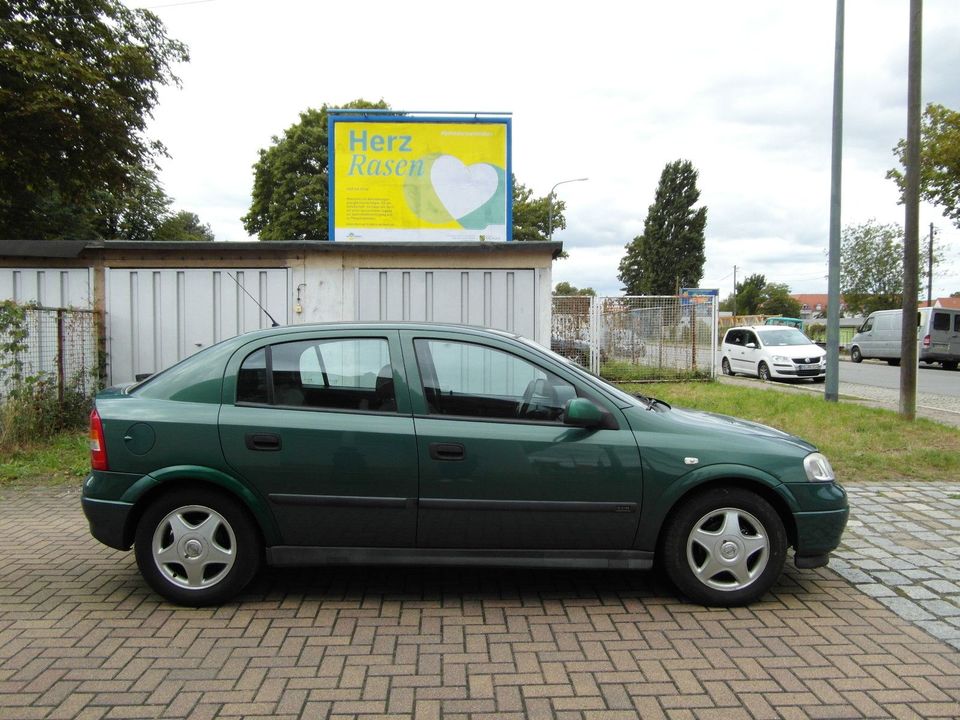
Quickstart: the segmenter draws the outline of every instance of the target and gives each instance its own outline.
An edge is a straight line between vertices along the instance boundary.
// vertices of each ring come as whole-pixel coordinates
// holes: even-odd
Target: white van
[[[918,312],[917,339],[919,360],[925,364],[940,363],[944,369],[956,370],[960,361],[960,310],[943,308],[921,308]],[[860,362],[867,357],[886,360],[890,365],[899,365],[901,358],[901,327],[902,309],[871,312],[850,343],[850,354],[852,362]]]

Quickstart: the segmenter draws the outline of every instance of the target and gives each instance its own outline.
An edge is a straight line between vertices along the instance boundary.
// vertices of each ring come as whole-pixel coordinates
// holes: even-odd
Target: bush
[[[62,398],[56,377],[48,373],[25,375],[22,357],[29,350],[25,308],[4,300],[0,305],[0,451],[8,451],[31,441],[52,437],[64,431],[82,427],[91,406],[91,401],[82,390],[86,385],[83,377],[75,377],[63,383]]]

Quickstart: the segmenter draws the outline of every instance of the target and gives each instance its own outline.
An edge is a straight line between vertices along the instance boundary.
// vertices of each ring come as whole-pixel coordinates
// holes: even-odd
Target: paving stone
[[[175,608],[153,595],[140,578],[132,555],[107,549],[90,538],[76,491],[0,491],[0,698],[1,718],[221,717],[576,718],[642,718],[953,717],[960,706],[960,614],[953,614],[960,588],[942,569],[951,562],[917,548],[960,554],[947,522],[960,506],[930,484],[907,487],[865,485],[848,487],[855,513],[833,569],[798,570],[789,565],[767,598],[747,608],[707,609],[683,602],[653,572],[389,568],[266,569],[237,602],[202,610]],[[906,548],[911,569],[893,570],[883,562]],[[897,543],[869,535],[878,527],[896,529]],[[935,509],[938,516],[926,520],[920,507]]]

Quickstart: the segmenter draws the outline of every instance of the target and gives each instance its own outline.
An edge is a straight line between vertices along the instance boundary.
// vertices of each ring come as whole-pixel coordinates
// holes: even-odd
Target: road
[[[865,361],[859,364],[841,361],[839,365],[841,383],[852,383],[890,389],[899,389],[900,368],[878,361]],[[917,381],[918,393],[954,397],[960,397],[960,371],[943,370],[939,365],[929,366],[921,364],[918,371]]]

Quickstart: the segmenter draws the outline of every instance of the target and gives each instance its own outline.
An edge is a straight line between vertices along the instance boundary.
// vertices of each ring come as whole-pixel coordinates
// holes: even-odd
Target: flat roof
[[[559,241],[465,242],[342,242],[320,241],[252,241],[234,242],[220,241],[208,242],[186,241],[133,241],[119,240],[90,242],[65,240],[0,240],[0,256],[15,257],[78,257],[86,250],[112,250],[148,252],[175,252],[179,253],[232,252],[239,254],[250,252],[367,252],[458,253],[468,254],[478,252],[507,253],[533,249],[549,251],[555,260],[563,251],[563,244]]]

